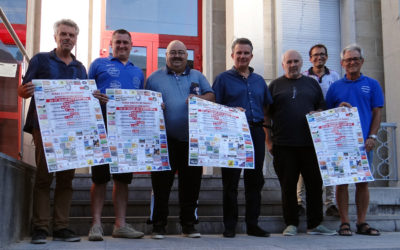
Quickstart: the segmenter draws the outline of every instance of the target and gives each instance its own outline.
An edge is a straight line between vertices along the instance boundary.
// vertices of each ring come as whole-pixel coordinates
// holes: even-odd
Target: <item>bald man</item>
[[[202,173],[202,167],[198,166],[188,166],[188,103],[187,101],[189,97],[194,96],[210,101],[214,101],[215,97],[209,83],[202,73],[189,67],[187,63],[187,59],[188,55],[186,46],[181,41],[175,40],[168,45],[166,52],[166,67],[160,69],[152,73],[148,79],[145,88],[151,90],[161,92],[165,106],[164,107],[164,113],[166,125],[167,139],[171,171],[152,172],[151,176],[154,195],[154,206],[152,216],[153,228],[152,239],[163,239],[166,232],[165,227],[167,225],[168,209],[168,201],[175,174],[178,170],[180,217],[180,223],[182,227],[182,233],[186,236],[192,238],[197,238],[201,236],[194,226],[197,219],[195,215],[200,188]]]
[[[323,94],[321,88],[316,80],[310,77],[305,76],[300,73],[303,61],[301,56],[296,50],[287,50],[282,57],[282,64],[285,74],[271,82],[269,86],[273,101],[269,108],[267,119],[267,123],[272,124],[272,138],[268,133],[267,138],[267,146],[269,151],[274,157],[273,164],[281,186],[281,191],[284,221],[286,225],[283,235],[288,236],[296,235],[299,222],[296,191],[298,178],[300,173],[303,177],[306,189],[307,234],[336,235],[336,231],[328,229],[321,224],[323,217],[322,206],[322,181],[315,152],[306,119],[306,114],[324,109],[325,104]]]

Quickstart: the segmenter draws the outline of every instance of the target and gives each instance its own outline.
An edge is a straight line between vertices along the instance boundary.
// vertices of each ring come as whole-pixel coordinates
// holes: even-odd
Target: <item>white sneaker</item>
[[[286,236],[293,236],[297,234],[297,227],[293,225],[289,225],[289,227],[288,225],[284,231],[283,230],[283,235]]]
[[[313,229],[307,231],[307,234],[314,235],[328,235],[326,236],[336,235],[338,231],[329,229],[324,226],[320,224],[321,225],[319,225]]]
[[[103,235],[104,235],[102,227],[99,225],[93,225],[90,229],[88,237],[89,242],[90,241],[103,241]]]

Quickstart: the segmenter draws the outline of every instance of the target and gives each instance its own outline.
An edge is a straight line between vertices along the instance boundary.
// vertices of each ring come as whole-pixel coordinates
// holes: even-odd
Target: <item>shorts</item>
[[[104,184],[110,181],[111,177],[110,171],[109,164],[102,164],[104,165],[100,165],[91,167],[92,175],[92,182],[96,184]],[[129,184],[131,184],[133,176],[133,174],[131,173],[122,173],[118,174],[112,174],[113,180],[116,180],[122,183]]]

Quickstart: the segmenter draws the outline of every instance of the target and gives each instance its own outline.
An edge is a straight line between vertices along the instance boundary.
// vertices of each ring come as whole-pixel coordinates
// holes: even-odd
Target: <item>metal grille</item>
[[[391,180],[398,181],[397,168],[397,163],[396,146],[396,129],[397,127],[395,123],[381,123],[381,125],[377,135],[377,144],[374,150],[373,162],[371,166],[371,170],[375,179],[378,180],[384,180],[388,181]]]

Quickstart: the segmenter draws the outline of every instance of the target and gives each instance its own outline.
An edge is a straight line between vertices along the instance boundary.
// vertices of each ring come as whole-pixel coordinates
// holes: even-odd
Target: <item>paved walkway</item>
[[[243,249],[250,250],[255,249],[259,250],[264,249],[272,249],[276,250],[289,249],[301,250],[302,249],[372,249],[376,250],[387,249],[400,249],[400,232],[383,232],[381,236],[377,237],[358,235],[354,234],[352,237],[332,236],[313,236],[304,234],[300,234],[290,237],[286,237],[279,234],[273,234],[268,238],[261,238],[244,235],[239,235],[232,239],[224,238],[219,235],[204,235],[199,239],[191,239],[183,237],[179,235],[168,235],[164,240],[154,240],[147,236],[143,239],[116,239],[109,237],[105,237],[105,241],[99,242],[89,242],[86,237],[82,237],[82,241],[78,243],[54,242],[49,238],[48,244],[38,245],[29,244],[29,238],[21,242],[13,244],[4,249],[11,250],[94,250],[119,250],[130,249],[128,250],[141,249],[151,250],[160,249],[187,250],[192,249],[200,250],[217,249],[229,250],[238,249]]]

